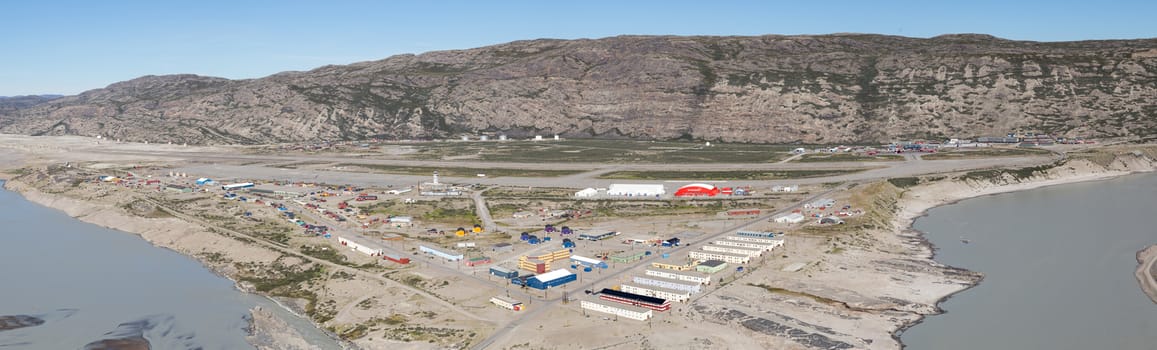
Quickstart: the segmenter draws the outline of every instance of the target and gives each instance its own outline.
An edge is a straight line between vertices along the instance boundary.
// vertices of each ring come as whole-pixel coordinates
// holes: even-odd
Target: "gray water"
[[[248,310],[259,305],[276,313],[304,334],[308,340],[325,348],[337,348],[336,344],[305,320],[294,317],[265,298],[240,292],[234,288],[232,282],[214,274],[192,259],[169,250],[153,246],[137,236],[81,222],[62,213],[27,201],[13,192],[0,189],[0,315],[33,315],[47,320],[43,325],[0,332],[0,349],[78,349],[91,342],[123,335],[143,335],[155,349],[253,349],[245,340]]]
[[[950,265],[984,273],[985,278],[978,286],[955,295],[941,305],[947,314],[929,317],[903,334],[901,340],[911,349],[1157,349],[1157,306],[1143,294],[1133,274],[1137,265],[1135,252],[1157,242],[1157,175],[1136,175],[1104,181],[1074,184],[971,199],[929,211],[929,215],[916,221],[914,226],[937,247],[935,260]]]

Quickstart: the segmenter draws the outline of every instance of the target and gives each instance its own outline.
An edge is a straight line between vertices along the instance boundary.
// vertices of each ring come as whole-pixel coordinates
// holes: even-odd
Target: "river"
[[[294,316],[266,298],[238,291],[228,279],[217,276],[192,259],[169,250],[153,246],[135,235],[82,222],[55,210],[34,204],[7,190],[0,190],[0,300],[0,315],[33,315],[45,320],[43,325],[0,332],[0,349],[79,349],[93,341],[126,336],[143,336],[154,349],[253,349],[245,340],[249,310],[256,305],[272,310],[320,348],[338,348],[337,344],[305,320]]]
[[[937,248],[935,261],[983,273],[986,277],[979,285],[953,296],[941,305],[947,314],[930,317],[902,334],[902,342],[912,349],[1154,349],[1157,335],[1157,306],[1143,294],[1133,274],[1136,267],[1135,252],[1157,242],[1157,175],[1146,174],[976,198],[934,209],[913,224]]]

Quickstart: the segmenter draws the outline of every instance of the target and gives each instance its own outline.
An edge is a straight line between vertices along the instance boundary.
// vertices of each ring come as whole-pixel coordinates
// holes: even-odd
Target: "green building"
[[[721,271],[727,267],[727,263],[723,261],[719,260],[706,260],[696,266],[696,270],[699,272],[711,274]]]
[[[614,255],[610,257],[610,261],[617,263],[628,263],[641,260],[646,255],[646,251],[639,251],[635,252],[625,252]]]

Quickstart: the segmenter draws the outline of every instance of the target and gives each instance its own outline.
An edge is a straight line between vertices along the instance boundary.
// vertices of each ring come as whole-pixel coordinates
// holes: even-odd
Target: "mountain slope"
[[[123,139],[201,143],[257,143],[327,139],[398,138],[439,138],[461,133],[502,132],[512,136],[559,133],[568,137],[686,138],[741,142],[874,142],[905,138],[929,138],[998,135],[1020,128],[1072,136],[1148,136],[1157,134],[1157,45],[1156,39],[1049,43],[1011,41],[982,35],[951,35],[925,39],[874,35],[844,34],[815,36],[708,37],[626,36],[592,40],[529,40],[473,49],[394,56],[383,60],[284,73],[254,80],[232,80],[188,75],[148,76],[0,114],[0,131],[9,133],[102,135]]]

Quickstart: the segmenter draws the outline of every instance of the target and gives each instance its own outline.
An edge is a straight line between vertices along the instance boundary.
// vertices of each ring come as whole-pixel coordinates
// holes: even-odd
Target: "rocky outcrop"
[[[1084,137],[1149,137],[1157,133],[1157,39],[1042,43],[1006,40],[982,35],[949,35],[926,39],[875,35],[845,34],[812,36],[707,37],[625,36],[593,40],[529,40],[473,49],[396,56],[378,61],[323,67],[307,72],[289,72],[252,80],[232,80],[188,75],[150,76],[0,113],[1,132],[41,135],[77,134],[137,140],[200,143],[262,143],[286,141],[362,139],[376,137],[395,139],[438,138],[465,133],[504,133],[511,136],[558,133],[567,137],[615,137],[645,139],[694,139],[736,142],[809,143],[881,142],[902,138],[931,138],[1000,135],[1016,129]]]

